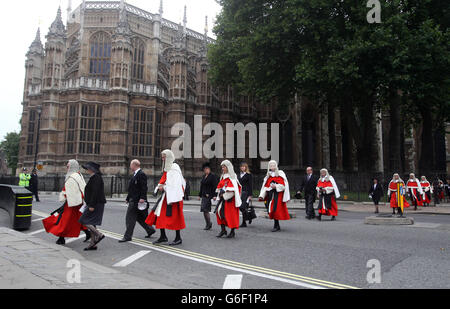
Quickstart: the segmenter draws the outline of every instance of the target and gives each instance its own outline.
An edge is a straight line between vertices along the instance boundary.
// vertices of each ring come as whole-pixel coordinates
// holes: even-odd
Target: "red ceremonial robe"
[[[234,196],[233,198],[227,201],[224,201],[222,207],[224,207],[224,217],[221,217],[221,210],[216,213],[217,221],[218,225],[224,225],[231,229],[239,229],[240,223],[239,215],[240,211],[236,204]],[[234,188],[232,181],[228,178],[225,178],[220,181],[217,188],[219,191],[223,189],[230,188]],[[241,193],[241,187],[239,187],[239,193]]]
[[[61,219],[57,226],[58,216],[51,216],[47,218],[42,221],[46,232],[54,235],[58,237],[71,238],[77,238],[80,236],[80,232],[87,229],[79,222],[79,220],[83,214],[80,211],[82,205],[74,207],[69,207],[66,201],[64,205],[64,211],[61,217]]]
[[[336,200],[336,198],[334,192],[331,196],[331,209],[327,209],[325,202],[325,198],[322,199],[322,205],[319,205],[319,214],[321,215],[338,217],[338,206]],[[333,185],[331,181],[325,181],[319,180],[317,187],[318,188],[325,188],[329,187],[333,188]]]
[[[421,184],[424,194],[425,197],[423,201],[424,204],[430,204],[431,202],[431,186],[429,182],[427,181],[423,181],[425,182],[421,182]]]
[[[266,197],[266,203],[269,203],[269,218],[273,220],[286,221],[291,219],[288,210],[286,202],[283,202],[284,196],[284,192],[277,192],[273,188],[272,191],[268,191]],[[265,184],[265,188],[270,188],[272,183],[274,182],[281,185],[285,186],[285,182],[282,176],[275,177],[269,176]]]
[[[390,201],[390,207],[393,208],[397,208],[399,207],[398,203],[397,192],[397,183],[392,181],[391,181],[389,185],[389,188],[392,193],[391,192]],[[406,200],[405,196],[403,196],[404,206],[404,208],[408,208],[410,205]]]
[[[165,196],[163,202],[160,216],[158,218],[153,210],[151,213],[150,213],[145,223],[150,226],[156,226],[156,229],[165,229],[175,231],[184,230],[186,227],[184,215],[183,210],[183,201],[178,202],[172,204],[172,214],[169,218],[167,215],[167,196]],[[164,185],[167,180],[167,172],[164,173],[159,183],[160,185]]]
[[[409,180],[407,184],[408,189],[410,192],[412,196],[411,197],[413,204],[413,206],[415,202],[417,202],[417,206],[423,206],[423,201],[422,196],[419,191],[417,182],[414,180]]]

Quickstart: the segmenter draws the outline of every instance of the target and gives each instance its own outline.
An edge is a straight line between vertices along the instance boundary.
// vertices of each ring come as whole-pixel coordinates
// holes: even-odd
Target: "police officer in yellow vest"
[[[28,173],[27,168],[23,168],[23,172],[19,175],[19,186],[26,188],[28,188],[30,184],[31,175],[29,174]]]

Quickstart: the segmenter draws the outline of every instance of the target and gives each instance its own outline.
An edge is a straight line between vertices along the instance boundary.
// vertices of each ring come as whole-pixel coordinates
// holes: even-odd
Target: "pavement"
[[[124,274],[117,270],[90,261],[75,251],[26,234],[17,232],[8,228],[0,227],[0,289],[106,289],[110,288],[125,289],[166,289],[170,287],[140,277]],[[72,276],[70,271],[75,269],[77,264],[80,268],[80,281],[76,280],[77,276]]]
[[[73,284],[66,284],[67,260],[74,257],[83,263],[94,263],[94,270],[82,268],[82,287],[154,287],[173,287],[179,289],[220,289],[231,284],[234,288],[251,289],[348,289],[359,288],[370,289],[407,288],[450,288],[450,217],[443,215],[408,211],[408,215],[415,219],[414,226],[369,226],[364,224],[364,218],[373,215],[373,205],[339,203],[340,213],[336,222],[330,222],[328,218],[321,222],[305,220],[302,205],[296,201],[290,205],[290,211],[296,215],[293,220],[281,223],[282,233],[270,233],[274,222],[260,217],[248,228],[238,230],[236,239],[219,239],[215,237],[219,230],[216,223],[212,231],[203,231],[204,221],[196,200],[185,203],[185,214],[187,229],[182,232],[184,244],[180,247],[156,246],[151,243],[160,235],[145,240],[145,231],[137,225],[133,242],[122,244],[117,243],[124,231],[126,208],[123,198],[108,200],[102,230],[107,237],[96,252],[84,252],[85,245],[81,239],[70,239],[64,248],[54,246],[57,237],[44,233],[41,220],[59,206],[56,196],[42,195],[42,203],[34,203],[31,229],[24,233],[13,233],[24,243],[29,240],[38,241],[49,248],[45,251],[17,248],[15,254],[25,254],[28,262],[20,263],[20,256],[7,258],[5,248],[10,252],[11,243],[0,242],[0,266],[9,261],[8,267],[18,274],[13,278],[31,278],[16,282],[15,287],[26,287],[26,283],[57,277],[55,281],[45,280],[50,287],[74,288]],[[379,261],[381,282],[377,283],[367,281],[372,261]],[[54,250],[62,250],[66,256],[59,262],[48,262],[47,254],[56,254]],[[9,217],[0,209],[0,226],[9,226]],[[95,272],[96,267],[107,269],[106,273]],[[101,282],[94,281],[98,274],[103,275]],[[168,230],[168,236],[171,241],[175,234]],[[0,277],[9,272],[2,269]],[[435,209],[447,210],[447,205]],[[384,211],[391,211],[385,205]],[[5,237],[1,231],[0,240]]]

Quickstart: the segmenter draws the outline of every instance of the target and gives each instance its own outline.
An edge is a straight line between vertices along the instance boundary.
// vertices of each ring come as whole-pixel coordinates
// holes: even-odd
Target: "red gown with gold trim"
[[[390,201],[390,207],[393,208],[397,208],[399,207],[398,203],[397,192],[397,184],[398,183],[390,181],[392,182],[389,185],[389,189],[391,190]],[[403,196],[404,209],[405,208],[409,208],[410,206],[410,205],[406,200],[405,196]],[[403,188],[406,189],[406,187]]]

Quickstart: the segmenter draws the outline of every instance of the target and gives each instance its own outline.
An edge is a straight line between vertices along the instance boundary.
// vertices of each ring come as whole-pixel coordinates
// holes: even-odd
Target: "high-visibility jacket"
[[[19,176],[19,186],[24,187],[29,187],[30,179],[31,179],[31,175],[29,174],[21,173]]]

